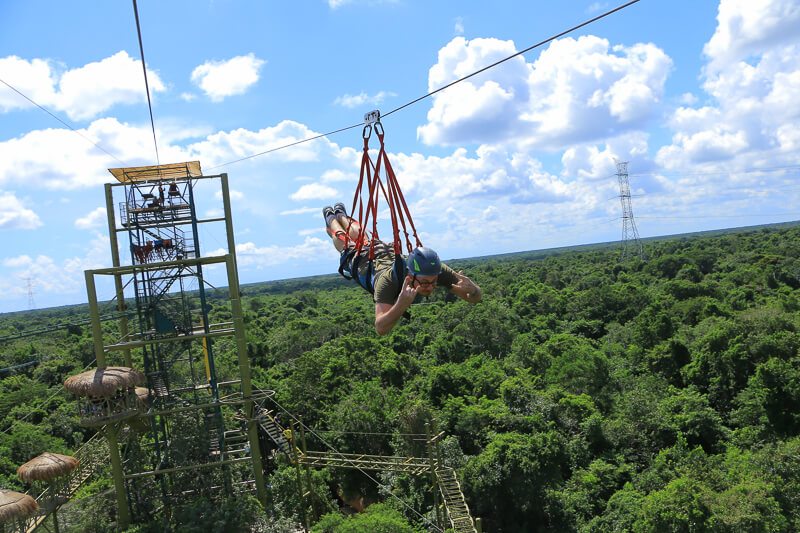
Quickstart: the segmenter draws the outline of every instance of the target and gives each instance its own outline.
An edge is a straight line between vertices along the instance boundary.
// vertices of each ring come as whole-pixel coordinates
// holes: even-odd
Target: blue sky
[[[424,242],[446,259],[617,240],[622,235],[614,158],[629,162],[634,211],[642,237],[800,219],[798,172],[800,168],[800,5],[794,0],[642,0],[620,12],[424,100],[384,119],[387,147]],[[362,132],[355,129],[235,164],[226,163],[284,144],[360,122],[367,110],[391,110],[445,84],[619,5],[611,2],[312,0],[297,2],[139,0],[139,7],[161,163],[200,159],[206,173],[228,172],[231,182],[240,276],[243,283],[335,272],[338,258],[325,234],[320,213],[322,206],[352,199],[358,174]],[[110,265],[102,184],[113,179],[106,168],[156,163],[131,2],[0,2],[0,78],[71,125],[80,136],[0,83],[0,312],[27,309],[29,279],[37,308],[86,301],[82,270]],[[225,233],[211,230],[200,237],[204,254],[217,252]]]

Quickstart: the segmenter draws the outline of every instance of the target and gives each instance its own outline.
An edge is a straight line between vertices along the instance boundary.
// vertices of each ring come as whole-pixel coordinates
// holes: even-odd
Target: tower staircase
[[[445,506],[452,530],[457,533],[477,533],[476,529],[459,483],[455,473],[454,469],[447,467],[438,467],[435,471],[437,481]]]
[[[286,437],[285,431],[273,416],[272,412],[255,404],[254,409],[254,416],[257,420],[260,431],[268,437],[277,447],[281,452],[291,457],[292,455],[292,446]]]

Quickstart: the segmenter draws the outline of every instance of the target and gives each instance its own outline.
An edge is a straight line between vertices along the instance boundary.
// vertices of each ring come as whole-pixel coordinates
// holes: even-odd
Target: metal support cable
[[[137,0],[132,0],[135,18],[138,40],[142,65],[149,112],[155,150],[157,164],[160,165],[156,134],[151,100],[148,81],[146,65],[143,46],[143,42],[137,4]]]
[[[208,168],[208,171],[240,162],[270,153],[292,147],[304,143],[324,137],[330,136],[342,132],[352,129],[362,127],[362,122],[325,133],[306,138],[284,145],[270,149],[235,160],[224,163]]]
[[[126,163],[93,141],[69,124],[43,106],[39,104],[12,85],[0,78],[0,83],[2,83],[32,104],[42,110],[60,123],[90,143],[94,146],[120,163],[124,166],[128,166]]]
[[[350,431],[328,430],[316,429],[316,433],[338,434],[361,435],[386,436],[404,436],[421,437],[425,437],[426,435],[422,433],[399,433],[377,432],[356,432]]]

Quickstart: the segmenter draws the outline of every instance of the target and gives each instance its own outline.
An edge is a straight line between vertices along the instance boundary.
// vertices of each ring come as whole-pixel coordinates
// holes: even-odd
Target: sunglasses
[[[429,280],[420,280],[415,277],[414,276],[414,280],[419,286],[424,287],[433,287],[437,284],[437,280],[436,279],[428,281]]]

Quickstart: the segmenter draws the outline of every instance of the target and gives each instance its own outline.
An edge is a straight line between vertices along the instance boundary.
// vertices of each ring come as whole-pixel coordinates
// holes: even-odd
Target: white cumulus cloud
[[[77,68],[64,70],[49,60],[36,58],[29,61],[16,56],[0,57],[0,71],[7,82],[39,104],[54,110],[64,112],[71,120],[85,120],[93,118],[118,104],[134,104],[146,101],[141,62],[131,57],[123,50],[109,57]],[[32,108],[31,103],[3,84],[0,88],[0,112]],[[157,72],[148,69],[148,81],[152,94],[167,90]]]
[[[647,120],[655,116],[664,93],[664,85],[672,65],[670,58],[657,46],[647,43],[611,46],[607,40],[592,36],[584,36],[577,39],[567,38],[555,41],[531,64],[521,56],[436,94],[425,124],[418,128],[418,137],[427,144],[491,143],[513,141],[527,147],[562,148],[571,144],[600,139],[642,127]],[[466,39],[457,37],[439,51],[438,62],[429,71],[429,91],[438,88],[516,52],[513,42],[494,39]]]
[[[240,201],[245,199],[245,195],[243,192],[233,189],[229,189],[229,197],[231,200]],[[217,191],[213,196],[218,200],[222,200],[222,191]]]
[[[0,186],[21,181],[32,187],[43,187],[49,189],[72,189],[94,186],[114,179],[105,169],[112,167],[127,166],[120,161],[131,162],[142,161],[143,154],[153,154],[152,134],[148,126],[135,127],[110,118],[102,118],[94,121],[85,128],[77,130],[84,138],[67,129],[33,130],[19,137],[0,142]],[[176,150],[168,145],[160,146],[163,159],[178,160]],[[91,144],[85,139],[91,139],[121,160],[114,159]]]
[[[326,183],[335,182],[353,182],[355,183],[358,179],[358,175],[354,173],[344,171],[340,169],[329,169],[322,173],[321,178],[322,182]]]
[[[151,129],[146,123],[135,126],[110,118],[96,119],[86,127],[77,130],[84,138],[67,129],[33,130],[19,137],[0,141],[0,188],[9,188],[19,183],[52,190],[70,190],[96,186],[114,180],[106,168],[150,164],[155,163]],[[318,135],[305,125],[291,121],[283,121],[273,126],[254,131],[242,128],[229,131],[219,131],[212,133],[192,127],[173,126],[157,130],[161,161],[178,161],[201,160],[205,169]],[[325,159],[344,164],[357,160],[359,154],[352,148],[340,147],[326,138],[320,138],[286,149],[277,151],[255,160],[262,166],[265,162],[314,162]],[[86,141],[87,137],[118,158],[113,158]],[[187,140],[193,140],[202,135],[202,140],[185,144]]]
[[[457,35],[463,35],[465,30],[464,25],[463,18],[461,17],[456,17],[454,25],[454,33]]]
[[[224,61],[208,61],[196,67],[191,74],[191,81],[197,85],[213,102],[220,102],[227,97],[244,93],[259,80],[261,67],[265,64],[264,60],[258,58],[252,53],[234,57]]]
[[[302,185],[297,191],[290,195],[290,198],[295,201],[320,200],[336,199],[339,195],[337,190],[329,186],[315,183]]]
[[[317,260],[321,257],[333,257],[337,255],[329,240],[306,236],[302,243],[292,246],[284,246],[274,245],[260,246],[252,242],[241,243],[236,245],[237,263],[241,268],[255,268],[259,269],[272,266],[298,264],[313,260]]]
[[[717,70],[732,62],[737,62],[749,56],[760,54],[777,47],[794,44],[800,36],[800,5],[794,0],[720,0],[717,19],[718,24],[714,34],[704,48],[704,52],[711,60],[709,66],[710,70]]]
[[[74,225],[79,229],[93,229],[102,227],[107,221],[107,213],[105,207],[98,207],[84,216],[77,219]]]
[[[9,229],[34,229],[43,225],[38,215],[32,210],[26,207],[13,193],[9,192],[0,191],[0,230]]]
[[[362,92],[356,95],[346,94],[335,99],[334,104],[351,109],[368,104],[375,106],[379,105],[386,99],[396,96],[396,93],[385,91],[380,91],[372,96]]]
[[[36,256],[22,255],[0,259],[0,264],[7,269],[0,281],[0,298],[7,299],[19,298],[27,293],[26,284],[20,281],[30,278],[34,285],[38,300],[43,300],[65,295],[69,295],[73,298],[86,298],[84,270],[108,266],[109,237],[97,233],[89,242],[84,255],[60,259],[42,254]],[[113,297],[113,285],[100,280],[101,299]],[[110,291],[106,294],[102,289]]]
[[[688,100],[673,112],[668,124],[673,130],[672,142],[658,151],[656,161],[668,169],[704,164],[708,169],[721,168],[734,171],[738,168],[779,166],[796,162],[797,140],[800,136],[800,43],[800,5],[791,0],[720,0],[716,31],[703,49],[708,62],[703,70],[702,88],[708,98],[702,99],[704,105],[695,108],[695,100]]]

